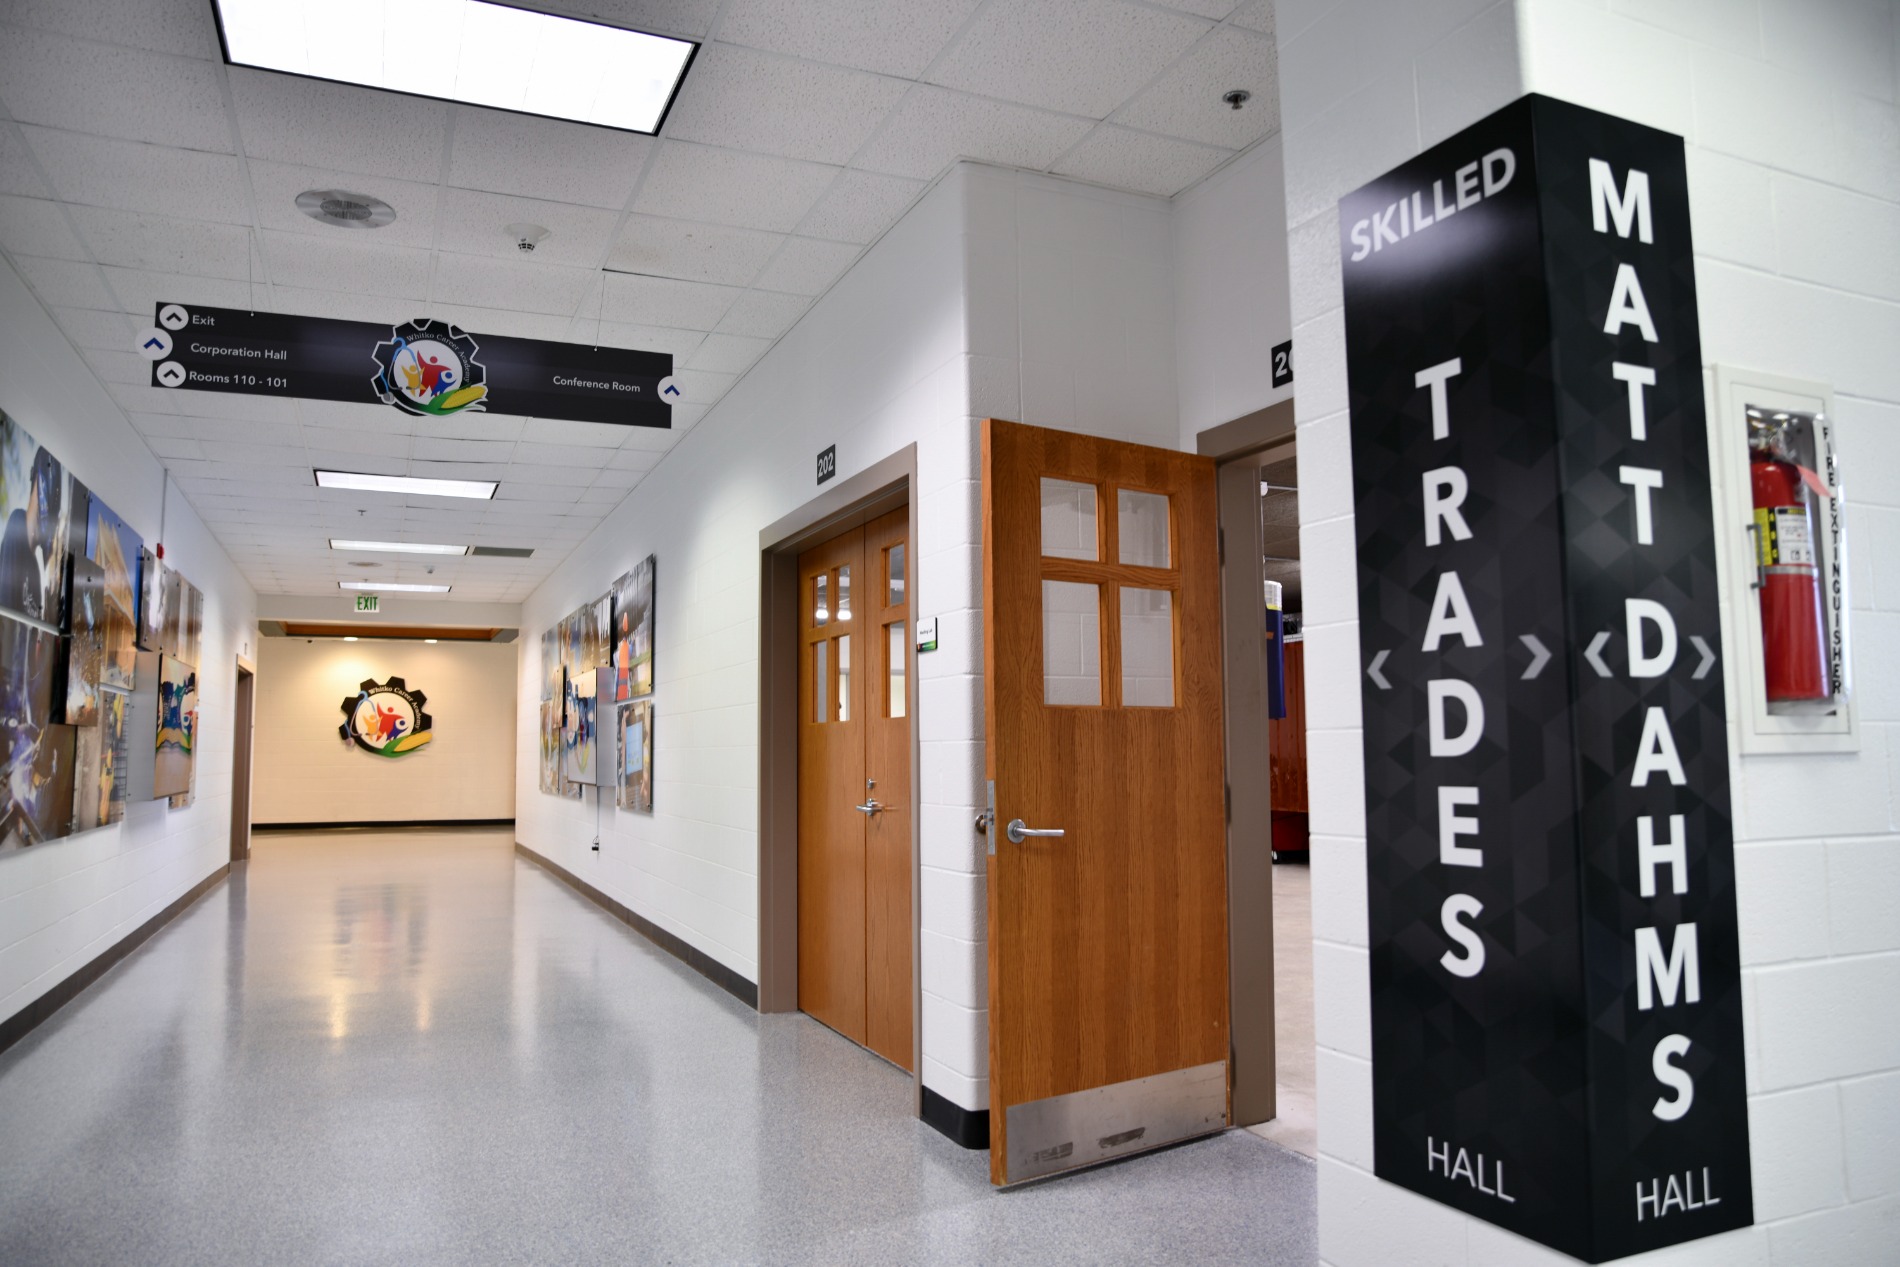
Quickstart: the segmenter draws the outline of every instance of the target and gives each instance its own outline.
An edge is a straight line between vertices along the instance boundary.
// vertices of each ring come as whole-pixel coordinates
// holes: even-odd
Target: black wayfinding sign
[[[1678,137],[1549,99],[1527,96],[1340,202],[1363,661],[1376,1171],[1379,1176],[1593,1263],[1746,1225],[1752,1221],[1731,820],[1711,495],[1683,145]]]
[[[153,359],[152,386],[390,405],[414,414],[437,417],[484,411],[620,425],[670,428],[670,407],[680,395],[671,382],[672,355],[470,333],[443,321],[418,319],[393,326],[161,302],[156,311],[157,327],[140,336],[140,351]]]

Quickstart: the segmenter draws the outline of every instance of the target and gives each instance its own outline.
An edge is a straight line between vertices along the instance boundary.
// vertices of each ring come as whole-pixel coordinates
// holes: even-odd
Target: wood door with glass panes
[[[799,1007],[838,1032],[908,1070],[913,1064],[913,968],[909,588],[908,511],[899,509],[814,547],[800,555],[799,851],[798,855]]]

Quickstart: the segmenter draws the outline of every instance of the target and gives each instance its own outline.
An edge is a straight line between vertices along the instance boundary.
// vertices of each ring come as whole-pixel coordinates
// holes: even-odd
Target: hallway
[[[804,1017],[757,1015],[513,853],[508,830],[261,834],[250,862],[0,1061],[0,1262],[321,1263],[1314,1263],[1315,1166],[1244,1131],[1006,1194],[989,1188],[985,1154],[961,1150],[913,1117],[910,1080]]]

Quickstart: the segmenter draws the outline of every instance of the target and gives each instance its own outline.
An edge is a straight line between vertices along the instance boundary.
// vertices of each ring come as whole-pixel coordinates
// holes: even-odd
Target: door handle
[[[868,799],[865,804],[852,806],[854,809],[869,816],[879,812],[884,808],[881,803],[873,799]]]
[[[1029,838],[1061,838],[1066,834],[1064,829],[1036,829],[1028,828],[1021,818],[1011,820],[1006,826],[1005,833],[1011,843],[1019,844]]]

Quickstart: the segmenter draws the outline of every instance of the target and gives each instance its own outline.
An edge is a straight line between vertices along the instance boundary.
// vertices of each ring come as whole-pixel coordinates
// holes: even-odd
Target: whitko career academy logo
[[[445,416],[465,411],[485,411],[482,401],[487,394],[484,368],[477,358],[478,346],[470,335],[445,321],[419,320],[392,327],[392,340],[377,344],[372,356],[379,368],[371,383],[381,401],[418,415]]]
[[[338,729],[342,738],[375,755],[395,757],[419,750],[431,741],[432,720],[425,710],[427,700],[423,692],[410,690],[401,677],[391,677],[383,684],[371,679],[362,681],[358,694],[343,699],[341,707],[347,719]]]

